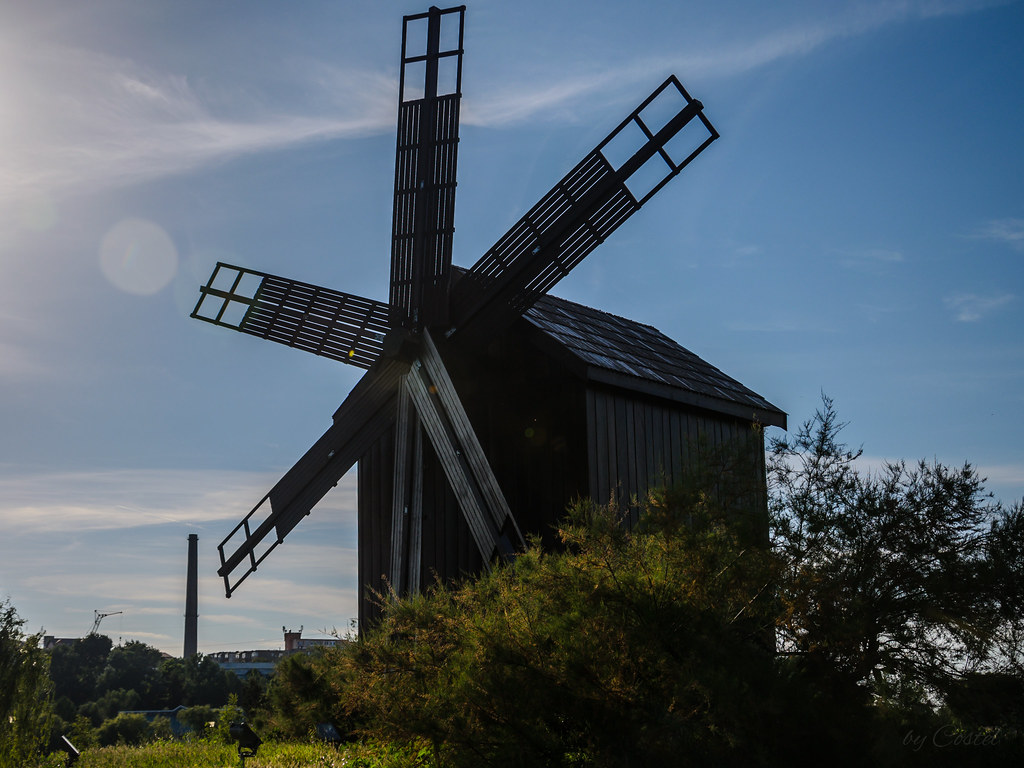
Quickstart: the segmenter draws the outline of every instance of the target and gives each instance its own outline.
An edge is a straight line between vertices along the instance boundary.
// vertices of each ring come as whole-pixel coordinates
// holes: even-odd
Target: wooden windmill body
[[[688,461],[687,450],[699,435],[715,444],[752,440],[751,422],[785,426],[783,412],[651,327],[549,296],[548,291],[719,135],[674,75],[662,84],[467,271],[451,267],[465,7],[404,17],[389,302],[385,303],[220,263],[200,294],[193,317],[368,369],[334,415],[332,425],[220,544],[221,570],[228,597],[353,465],[358,462],[360,626],[373,620],[373,592],[416,592],[432,581],[474,573],[523,548],[526,534],[547,532],[575,497],[628,499],[667,479]]]

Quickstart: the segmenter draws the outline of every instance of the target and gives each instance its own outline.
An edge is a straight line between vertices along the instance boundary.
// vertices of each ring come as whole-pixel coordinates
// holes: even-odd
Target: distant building
[[[241,678],[246,677],[250,671],[256,671],[265,676],[269,676],[273,673],[276,663],[287,654],[281,650],[248,650],[246,651],[222,651],[208,654],[222,669],[233,672]]]
[[[289,630],[282,626],[282,630],[284,634],[285,650],[286,653],[298,651],[310,651],[318,647],[337,647],[342,641],[335,637],[329,638],[301,638],[302,629],[301,625],[299,631]]]
[[[77,642],[81,638],[61,638],[44,634],[43,641],[43,650],[51,650],[58,645],[69,645]]]
[[[269,650],[221,651],[208,654],[208,656],[218,663],[222,669],[235,672],[240,678],[244,678],[250,671],[256,671],[265,676],[270,676],[278,662],[286,656],[299,652],[310,652],[319,647],[336,647],[345,641],[335,638],[301,638],[302,627],[297,631],[291,631],[282,626],[284,637],[284,650]]]

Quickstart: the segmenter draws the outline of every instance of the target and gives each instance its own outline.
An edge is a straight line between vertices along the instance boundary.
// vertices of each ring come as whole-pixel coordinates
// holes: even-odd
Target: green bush
[[[377,739],[429,745],[452,766],[668,765],[687,754],[691,760],[724,763],[742,753],[747,764],[757,764],[769,741],[779,742],[778,705],[800,697],[788,691],[801,683],[778,676],[770,643],[772,559],[764,549],[745,542],[712,496],[687,494],[685,511],[676,494],[653,495],[647,506],[659,524],[626,529],[614,510],[583,503],[574,508],[560,534],[566,552],[552,555],[536,544],[510,564],[454,589],[441,589],[388,606],[381,626],[343,656],[349,706],[363,715],[366,733]],[[768,763],[778,758],[778,750],[764,757]]]
[[[88,717],[84,715],[78,715],[69,727],[68,737],[75,746],[80,750],[96,746],[98,745],[96,731],[92,723]]]
[[[116,717],[106,720],[97,730],[97,739],[101,746],[122,745],[134,746],[142,744],[151,737],[152,729],[144,715],[137,714],[120,713]]]

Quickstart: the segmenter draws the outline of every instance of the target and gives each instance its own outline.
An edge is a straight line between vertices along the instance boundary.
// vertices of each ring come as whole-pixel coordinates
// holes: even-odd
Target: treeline
[[[115,646],[110,638],[96,633],[43,650],[41,634],[24,635],[24,622],[8,600],[0,602],[0,768],[29,766],[33,756],[61,750],[61,737],[66,737],[79,749],[119,744],[136,745],[156,740],[178,738],[229,741],[228,726],[232,721],[255,718],[266,724],[271,707],[271,681],[254,670],[242,679],[201,653],[185,659],[172,657],[145,643],[134,641]],[[177,710],[174,717],[146,717],[139,711]]]
[[[170,738],[173,734],[169,719],[161,718],[148,722],[142,715],[128,716],[120,713],[142,710],[168,710],[183,706],[187,708],[176,717],[180,726],[201,734],[207,722],[218,721],[219,710],[230,704],[256,709],[262,706],[267,682],[257,673],[241,679],[233,672],[224,670],[211,658],[198,653],[187,659],[168,657],[156,648],[134,640],[115,647],[109,637],[93,634],[86,637],[54,646],[49,655],[49,675],[52,685],[51,746],[63,735],[68,735],[78,748],[119,743],[137,743],[159,737]]]

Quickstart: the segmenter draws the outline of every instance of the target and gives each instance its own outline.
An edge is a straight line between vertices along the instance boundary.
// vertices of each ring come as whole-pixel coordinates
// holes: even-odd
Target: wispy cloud
[[[154,470],[114,470],[98,472],[51,473],[0,478],[0,524],[8,531],[23,533],[58,528],[68,532],[119,529],[174,523],[191,526],[246,514],[240,499],[254,496],[253,477],[242,473],[193,472]]]
[[[904,261],[904,256],[902,252],[894,249],[876,248],[869,248],[858,251],[849,253],[850,261],[861,263],[865,262],[878,263],[895,263]]]
[[[20,382],[29,379],[37,379],[46,373],[46,368],[36,361],[30,349],[25,345],[21,345],[0,341],[0,381],[11,380]]]
[[[864,315],[867,320],[873,323],[888,321],[896,314],[907,311],[908,307],[905,305],[888,305],[864,303],[859,303],[854,306]]]
[[[22,45],[18,50],[18,87],[4,95],[10,110],[4,115],[0,160],[5,172],[0,187],[0,202],[7,203],[72,191],[88,191],[131,184],[251,153],[271,151],[315,140],[369,135],[393,124],[396,83],[377,73],[335,71],[322,67],[302,85],[312,92],[304,110],[277,111],[260,99],[252,99],[242,107],[178,74],[148,71],[133,62],[90,51],[63,47]],[[331,87],[330,94],[318,93],[318,87]]]
[[[564,73],[551,72],[538,82],[531,72],[527,83],[522,73],[496,75],[483,96],[467,94],[463,115],[464,123],[492,127],[534,121],[582,123],[612,103],[636,96],[636,88],[655,86],[654,79],[670,71],[685,73],[686,77],[703,80],[735,77],[781,61],[812,55],[834,41],[852,38],[895,24],[943,16],[961,15],[1004,4],[1006,0],[922,0],[899,2],[874,2],[816,8],[817,18],[803,9],[797,20],[780,20],[773,29],[752,31],[737,25],[738,32],[729,39],[680,47],[675,40],[669,54],[661,50],[637,51],[633,57],[618,56],[574,69],[570,67]]]
[[[1002,294],[985,296],[974,294],[960,294],[944,299],[944,303],[954,314],[957,320],[961,322],[974,322],[980,320],[988,314],[1005,306],[1014,300],[1015,296],[1011,294]]]
[[[33,307],[33,302],[26,300],[26,292],[19,276],[7,274],[7,283],[0,287],[0,350],[0,386],[8,382],[36,381],[49,375],[50,371],[43,361],[39,348],[42,324],[32,315],[27,316],[22,307],[23,303]],[[18,286],[13,291],[11,286]]]
[[[68,534],[85,531],[118,530],[172,524],[193,530],[215,523],[241,520],[278,478],[268,473],[210,470],[145,470],[126,469],[89,472],[62,472],[0,476],[0,526],[9,533],[27,533],[58,529]],[[354,485],[346,479],[330,497],[332,506],[348,506],[354,510]]]
[[[585,118],[578,108],[587,96],[606,88],[613,87],[640,79],[641,72],[621,69],[613,71],[597,72],[560,79],[555,78],[545,83],[509,83],[490,90],[487,96],[479,97],[468,96],[462,118],[465,124],[491,127],[515,124],[543,115],[547,121],[564,122],[577,122]]]
[[[385,74],[312,61],[286,73],[291,83],[261,83],[256,74],[247,82],[196,82],[179,73],[151,70],[137,62],[92,51],[36,41],[9,45],[0,64],[19,75],[6,85],[0,123],[0,163],[5,171],[0,186],[0,203],[6,204],[76,191],[92,192],[184,172],[243,155],[278,150],[316,140],[364,136],[393,129],[397,82]],[[734,38],[681,53],[648,53],[632,59],[604,61],[552,75],[540,84],[502,75],[501,82],[488,82],[483,96],[468,95],[463,116],[467,124],[507,125],[542,116],[548,120],[579,122],[588,118],[580,103],[597,92],[608,93],[650,81],[652,74],[678,69],[696,77],[730,77],[785,59],[807,56],[832,41],[862,35],[891,24],[937,16],[967,13],[999,3],[963,1],[871,3],[820,12],[821,17],[780,22],[776,29],[751,35],[741,31]],[[593,110],[609,102],[602,98]]]
[[[1024,219],[1016,218],[1003,218],[987,222],[978,232],[976,236],[980,238],[990,240],[1004,244],[1016,250],[1024,250]]]
[[[813,10],[821,16],[815,19],[806,8],[800,10],[800,20],[780,24],[776,28],[738,39],[709,50],[681,55],[670,60],[672,64],[701,77],[733,77],[777,62],[809,55],[836,41],[858,37],[892,25],[939,17],[969,14],[988,8],[1007,4],[1010,0],[905,0],[901,2],[872,2],[849,4],[817,5]]]

